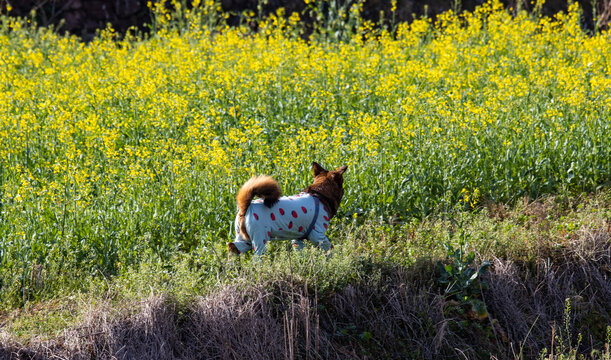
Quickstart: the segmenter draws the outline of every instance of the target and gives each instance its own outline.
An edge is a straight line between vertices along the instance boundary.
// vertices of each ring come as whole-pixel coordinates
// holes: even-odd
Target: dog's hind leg
[[[268,230],[263,229],[263,231],[256,231],[251,234],[252,246],[255,256],[259,256],[263,255],[266,251],[266,245],[270,238],[270,234]]]
[[[238,223],[238,217],[236,217],[235,226],[235,240],[227,244],[228,252],[229,254],[233,254],[238,255],[252,250],[252,242],[241,235],[240,230]]]
[[[243,239],[237,240],[236,238],[236,241],[228,243],[228,250],[230,253],[239,254],[244,253],[249,251],[253,248],[251,242],[242,240]]]

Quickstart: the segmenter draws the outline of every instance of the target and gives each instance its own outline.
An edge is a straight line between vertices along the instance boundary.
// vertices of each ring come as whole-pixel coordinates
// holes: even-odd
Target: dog
[[[344,193],[343,186],[343,173],[347,170],[347,166],[343,166],[331,171],[326,171],[319,163],[313,162],[312,169],[314,176],[314,182],[299,194],[286,197],[282,195],[281,190],[277,182],[269,176],[257,176],[250,179],[240,188],[236,197],[238,210],[235,221],[235,241],[227,244],[229,254],[240,254],[252,250],[257,257],[265,254],[267,242],[271,240],[293,240],[293,246],[299,249],[304,247],[303,240],[307,239],[316,246],[326,251],[333,247],[325,235],[329,221],[335,216]],[[261,199],[253,200],[256,196]]]

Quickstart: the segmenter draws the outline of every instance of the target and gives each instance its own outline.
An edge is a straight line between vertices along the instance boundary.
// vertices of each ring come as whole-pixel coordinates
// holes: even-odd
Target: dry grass
[[[310,286],[290,279],[274,280],[246,286],[229,286],[185,305],[165,296],[154,296],[118,311],[107,305],[99,305],[86,314],[82,324],[51,340],[33,340],[28,344],[19,344],[9,334],[1,333],[0,359],[257,359],[322,358],[326,359],[410,358],[482,358],[493,354],[498,358],[536,358],[544,348],[550,348],[553,335],[563,331],[565,344],[576,344],[575,337],[580,333],[583,339],[579,351],[588,353],[595,348],[602,349],[606,328],[611,318],[611,235],[605,230],[594,232],[582,228],[575,238],[541,253],[547,255],[528,262],[514,262],[499,258],[493,259],[493,269],[487,277],[489,289],[482,293],[491,317],[481,320],[470,320],[450,308],[452,304],[440,296],[435,284],[433,261],[422,261],[409,269],[379,266],[368,280],[328,294],[317,294]],[[567,298],[571,302],[569,330],[563,320]]]
[[[566,298],[571,302],[571,315],[570,332],[572,336],[571,342],[576,345],[576,337],[580,332],[585,340],[580,350],[588,352],[595,347],[595,339],[604,339],[606,326],[611,325],[611,278],[611,239],[608,232],[600,232],[592,233],[583,229],[577,238],[549,251],[549,256],[540,258],[530,263],[519,263],[498,259],[493,260],[494,271],[489,278],[490,289],[486,294],[486,302],[489,310],[499,322],[508,335],[510,346],[517,356],[521,351],[528,359],[537,356],[543,348],[550,347],[552,336],[552,329],[565,331],[563,321]]]

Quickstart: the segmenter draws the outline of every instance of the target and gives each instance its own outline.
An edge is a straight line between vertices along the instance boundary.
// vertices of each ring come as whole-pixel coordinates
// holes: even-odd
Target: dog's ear
[[[342,166],[338,168],[335,171],[339,173],[340,174],[342,174],[347,170],[347,166]]]
[[[319,175],[320,173],[327,172],[322,166],[315,162],[312,162],[312,167],[313,173],[315,177]]]

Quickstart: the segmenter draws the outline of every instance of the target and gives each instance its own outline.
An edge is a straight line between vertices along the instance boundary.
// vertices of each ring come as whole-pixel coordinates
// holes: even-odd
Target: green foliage
[[[446,250],[446,262],[438,261],[437,265],[439,273],[437,280],[439,284],[446,287],[443,291],[445,298],[458,300],[460,304],[468,304],[475,313],[481,318],[485,318],[487,314],[485,303],[481,300],[481,294],[482,290],[487,289],[487,283],[480,278],[486,273],[491,264],[487,261],[483,261],[479,267],[474,266],[475,255],[473,251],[466,251],[469,247],[468,236],[463,230],[461,225],[459,228],[459,246],[455,249],[449,241],[444,246]]]
[[[313,25],[314,37],[319,40],[332,41],[350,41],[357,34],[363,31],[362,26],[364,21],[361,14],[363,8],[364,0],[341,0],[315,1],[306,1],[307,6],[304,14],[314,20]]]

